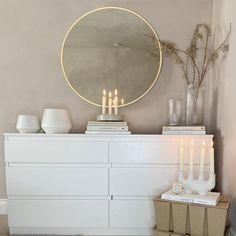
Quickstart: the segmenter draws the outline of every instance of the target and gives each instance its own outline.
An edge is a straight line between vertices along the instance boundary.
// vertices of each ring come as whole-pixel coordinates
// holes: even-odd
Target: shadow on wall
[[[222,159],[223,153],[223,138],[219,129],[218,129],[214,132],[214,136],[215,156],[215,162],[216,180],[216,186],[215,190],[220,192],[222,191],[223,183],[222,178],[223,180],[223,157]]]
[[[231,204],[230,211],[229,216],[230,214],[230,219],[236,219],[236,199],[233,199]],[[232,231],[231,235],[234,236],[235,236],[236,226],[232,224],[234,223],[233,222],[231,223],[230,221],[231,225],[231,231]]]
[[[217,129],[213,131],[214,136],[214,140],[215,154],[215,161],[216,181],[216,186],[215,190],[220,192],[222,191],[222,187],[223,169],[223,158],[222,160],[223,152],[223,138],[221,132],[221,130]],[[211,120],[210,118],[211,125],[209,126],[213,127],[217,127],[217,123],[218,105],[218,89],[216,86],[212,95],[213,96],[211,110]]]

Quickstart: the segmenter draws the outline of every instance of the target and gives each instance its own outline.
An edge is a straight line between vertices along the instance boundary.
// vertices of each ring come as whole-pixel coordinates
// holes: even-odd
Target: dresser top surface
[[[4,133],[5,140],[98,140],[102,141],[102,140],[106,141],[119,140],[126,140],[133,141],[131,140],[154,141],[175,140],[204,140],[202,139],[208,140],[212,140],[213,136],[214,135],[173,135],[151,134],[131,134],[127,135],[113,134],[108,135],[98,134],[81,134],[76,133],[62,134],[56,134],[34,133],[29,133],[25,134],[19,133]]]

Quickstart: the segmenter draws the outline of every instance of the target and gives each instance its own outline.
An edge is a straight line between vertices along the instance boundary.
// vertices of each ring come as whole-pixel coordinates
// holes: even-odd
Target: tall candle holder
[[[115,89],[114,93],[114,97],[113,99],[112,94],[111,90],[108,94],[108,100],[106,97],[107,94],[105,89],[103,90],[102,103],[102,114],[97,115],[97,121],[123,121],[123,115],[119,115],[118,112],[118,91],[119,90]],[[121,105],[125,104],[124,103],[124,99],[121,99]],[[108,108],[108,115],[106,112],[107,109],[105,108]],[[107,104],[108,101],[108,106]],[[113,112],[114,109],[114,114]]]
[[[204,178],[204,171],[202,167],[204,163],[205,153],[205,141],[202,147],[202,151],[204,147],[204,151],[200,152],[202,153],[200,167],[201,165],[201,168],[199,172],[198,178],[195,179],[193,176],[193,153],[194,149],[193,144],[191,144],[190,149],[190,158],[189,173],[187,178],[184,177],[184,172],[182,167],[183,163],[183,155],[183,151],[180,152],[180,167],[178,175],[178,181],[182,183],[187,194],[197,193],[201,195],[205,195],[213,189],[214,189],[215,185],[215,181],[216,177],[214,171],[214,153],[213,142],[210,148],[210,169],[209,178],[207,179]],[[182,148],[183,144],[181,143],[180,149]]]

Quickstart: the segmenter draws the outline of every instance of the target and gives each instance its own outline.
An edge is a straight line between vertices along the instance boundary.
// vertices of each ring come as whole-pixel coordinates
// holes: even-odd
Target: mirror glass
[[[156,81],[160,72],[162,60],[161,49],[153,45],[152,40],[154,39],[159,43],[156,33],[148,22],[143,18],[137,14],[127,9],[112,7],[108,7],[95,10],[86,14],[77,20],[71,27],[65,37],[62,48],[61,59],[63,72],[67,81],[73,90],[81,97],[87,101],[95,105],[101,105],[102,90],[113,91],[117,88],[119,100],[124,99],[123,105],[119,101],[119,107],[130,104],[138,100],[146,94],[152,87]],[[153,52],[158,57],[152,58]]]

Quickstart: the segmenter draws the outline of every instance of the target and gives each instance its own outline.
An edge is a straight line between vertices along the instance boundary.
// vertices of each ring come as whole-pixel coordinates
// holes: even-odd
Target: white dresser
[[[52,135],[40,134],[5,134],[5,153],[9,227],[11,234],[73,234],[96,235],[152,235],[152,229],[155,225],[153,198],[169,188],[177,177],[178,165],[178,147],[182,139],[188,145],[193,139],[195,147],[195,162],[199,164],[200,147],[203,139],[209,144],[213,137],[209,135],[182,136],[154,135],[140,135],[102,136],[79,134]],[[209,162],[207,152],[206,169]],[[186,157],[185,163],[189,162]]]

